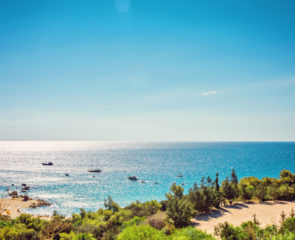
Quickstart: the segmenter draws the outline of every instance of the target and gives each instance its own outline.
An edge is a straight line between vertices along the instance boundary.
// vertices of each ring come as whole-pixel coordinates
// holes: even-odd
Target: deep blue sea
[[[55,210],[62,214],[69,215],[73,212],[79,212],[80,207],[89,210],[95,210],[103,206],[103,200],[109,195],[122,206],[127,205],[133,201],[138,200],[142,201],[154,199],[158,200],[165,199],[165,195],[173,182],[180,184],[185,183],[184,187],[187,192],[194,182],[200,182],[202,176],[208,176],[215,177],[215,173],[219,172],[221,180],[231,173],[231,168],[235,168],[239,178],[247,176],[255,176],[261,178],[265,176],[277,177],[281,169],[288,169],[295,172],[295,142],[277,143],[273,142],[267,143],[260,142],[216,143],[201,142],[191,143],[116,143],[94,142],[0,142],[0,193],[2,197],[6,197],[6,190],[9,185],[11,190],[15,189],[10,184],[15,184],[18,188],[23,183],[30,185],[31,189],[28,193],[31,197],[45,199],[53,204],[49,207],[44,207],[26,211],[38,214],[50,214]],[[127,180],[129,175],[135,175],[146,183]],[[101,168],[103,172],[94,174],[88,172],[89,168]],[[44,166],[40,163],[52,161],[54,166]],[[176,177],[182,173],[183,178]],[[67,172],[69,176],[65,176]]]

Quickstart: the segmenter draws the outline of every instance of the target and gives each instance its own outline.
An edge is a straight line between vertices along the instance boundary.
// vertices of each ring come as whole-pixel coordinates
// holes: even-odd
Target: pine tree
[[[110,198],[112,197],[110,196],[109,195],[107,201],[105,198],[104,201],[104,205],[106,209],[111,210],[114,212],[115,212],[119,211],[119,207],[120,208],[118,204],[112,200],[114,199]]]
[[[175,226],[175,227],[179,228],[181,227],[188,226],[190,223],[191,218],[195,216],[197,212],[194,210],[192,205],[190,201],[189,202],[186,196],[184,197],[183,193],[184,189],[180,186],[178,184],[178,187],[175,183],[171,186],[170,190],[170,194],[166,194],[167,200],[167,217],[172,220]]]
[[[218,192],[220,190],[219,179],[219,175],[217,171],[215,181],[215,187]]]
[[[238,179],[234,168],[233,167],[231,174],[231,183],[235,184],[236,186],[238,183]]]

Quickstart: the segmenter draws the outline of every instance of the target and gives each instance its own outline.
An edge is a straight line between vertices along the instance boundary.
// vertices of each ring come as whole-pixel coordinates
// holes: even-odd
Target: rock
[[[8,195],[12,197],[17,197],[18,195],[17,191],[13,191],[8,194]]]
[[[51,204],[45,201],[46,200],[38,199],[37,202],[36,207],[43,206],[50,206]]]

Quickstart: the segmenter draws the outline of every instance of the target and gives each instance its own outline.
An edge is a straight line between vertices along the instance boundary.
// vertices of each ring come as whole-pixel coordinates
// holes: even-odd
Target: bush
[[[176,231],[169,237],[169,239],[174,240],[181,240],[179,239],[188,240],[214,240],[214,237],[205,233],[200,230],[198,230],[192,227],[188,227],[186,228],[180,229]]]
[[[170,189],[170,193],[166,194],[167,200],[167,215],[168,219],[172,220],[174,225],[178,228],[188,226],[190,223],[191,218],[195,216],[196,214],[191,203],[183,194],[184,189],[180,186],[173,184],[171,188]]]
[[[162,232],[155,229],[148,225],[140,225],[138,226],[134,225],[126,228],[119,234],[118,239],[119,240],[165,240],[166,238],[165,234]]]
[[[36,240],[38,239],[37,234],[33,229],[27,229],[23,227],[5,227],[0,229],[0,239],[3,240],[24,240],[29,239]]]
[[[156,213],[156,212],[162,208],[161,204],[154,200],[153,201],[149,201],[142,203],[138,201],[134,203],[133,203],[125,208],[131,211],[133,216],[143,217],[148,216],[149,216]]]
[[[282,222],[281,227],[282,232],[287,232],[285,231],[291,232],[295,232],[295,219],[294,217],[290,217],[286,219]]]
[[[139,225],[143,223],[145,219],[144,217],[136,217],[138,216],[134,217],[130,220],[129,221],[125,221],[122,225],[122,229],[126,228],[127,227],[135,225]]]
[[[60,236],[60,240],[95,240],[95,238],[90,234],[83,233],[77,234],[76,234],[73,232],[69,233],[71,234],[63,233],[61,233]]]
[[[218,224],[215,228],[215,235],[220,236],[222,240],[247,240],[247,236],[245,232],[239,227],[234,227],[227,222],[226,222],[222,224]]]
[[[155,218],[151,218],[149,221],[149,225],[156,229],[160,230],[164,228],[165,226],[165,222],[161,219]]]

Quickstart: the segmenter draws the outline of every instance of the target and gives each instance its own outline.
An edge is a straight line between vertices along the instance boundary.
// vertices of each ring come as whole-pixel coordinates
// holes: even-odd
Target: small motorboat
[[[133,181],[137,181],[139,179],[135,176],[129,176],[128,179]]]
[[[183,175],[182,174],[178,174],[177,177],[183,177]]]
[[[53,166],[53,163],[51,162],[45,162],[43,163],[42,164],[42,165],[47,166]]]
[[[93,173],[99,173],[103,170],[99,169],[91,169],[89,170],[88,171],[88,172]]]
[[[23,186],[21,190],[23,191],[27,191],[31,189],[30,188],[29,186]]]

